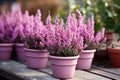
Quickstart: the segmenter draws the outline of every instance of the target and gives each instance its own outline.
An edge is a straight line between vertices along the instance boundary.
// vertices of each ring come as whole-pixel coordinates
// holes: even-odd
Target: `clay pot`
[[[108,48],[108,50],[107,48],[108,52],[112,66],[115,67],[120,67],[120,48]]]
[[[47,67],[48,59],[49,52],[46,50],[41,50],[27,49],[25,48],[26,61],[27,65],[29,68],[38,69],[43,69]]]
[[[80,56],[77,63],[77,69],[82,69],[87,70],[91,68],[92,61],[94,56],[94,54],[96,50],[95,49],[93,50],[82,50],[80,54]]]
[[[26,59],[24,48],[24,44],[22,43],[15,43],[15,48],[18,60],[21,61],[25,61]]]
[[[5,61],[10,59],[12,52],[14,44],[12,43],[1,43],[0,46],[0,61]]]
[[[61,78],[66,79],[73,78],[74,76],[75,71],[78,58],[79,58],[79,56],[67,57],[63,57],[53,56],[49,56],[52,70],[53,76],[57,78]]]

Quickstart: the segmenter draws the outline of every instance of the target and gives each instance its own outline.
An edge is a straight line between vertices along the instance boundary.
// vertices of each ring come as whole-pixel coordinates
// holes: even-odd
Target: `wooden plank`
[[[0,71],[1,75],[2,73],[6,74],[2,76],[6,77],[6,75],[9,79],[14,80],[60,80],[53,77],[52,76],[52,72],[50,67],[50,63],[47,69],[32,70],[32,69],[27,68],[25,64],[24,64],[19,63],[15,61],[10,60],[12,61],[3,61],[1,62],[0,60],[0,67],[1,73]],[[106,78],[102,76],[91,73],[84,71],[80,70],[76,70],[75,73],[75,74],[74,78],[70,79],[65,79],[68,80],[99,80],[97,79],[102,80],[111,80],[113,79]]]
[[[81,70],[76,70],[75,73],[74,78],[70,79],[64,79],[67,80],[111,80],[113,79],[103,77],[103,76],[98,75],[91,73]],[[50,66],[51,68],[50,63],[48,63],[48,68],[46,69],[39,69],[40,73],[41,72],[47,73],[52,75],[52,69],[51,71]]]
[[[86,71],[99,75],[109,78],[111,78],[113,80],[120,80],[120,76],[114,74],[104,71],[98,69],[92,68],[91,69]]]
[[[94,74],[84,71],[80,70],[76,70],[75,73],[74,78],[70,79],[65,79],[68,80],[99,80],[97,79],[102,80],[111,80],[113,79],[106,78],[99,75]],[[48,73],[52,75],[52,73],[51,69],[47,68],[49,69],[43,69],[38,71],[42,72],[40,71]]]
[[[93,67],[92,65],[93,68],[98,69],[103,71],[108,72],[112,74],[114,74],[120,76],[120,68],[110,68],[112,67],[108,68],[98,67],[94,65]]]
[[[75,77],[76,78],[70,79],[68,80],[111,80],[111,79],[100,76],[95,74],[91,74],[91,73],[80,70],[76,70]]]
[[[38,72],[38,71],[27,68],[24,64],[21,64],[17,62],[10,60],[12,61],[0,61],[0,71],[1,69],[0,74],[5,74],[1,76],[3,76],[9,78],[7,79],[16,80],[60,80],[58,79],[57,79],[48,74],[42,72]]]

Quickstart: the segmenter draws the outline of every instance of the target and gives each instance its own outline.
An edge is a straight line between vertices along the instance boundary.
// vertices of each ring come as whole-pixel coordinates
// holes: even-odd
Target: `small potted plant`
[[[26,60],[25,56],[24,47],[24,32],[23,31],[25,26],[27,22],[28,17],[27,19],[26,16],[29,17],[29,15],[27,11],[25,11],[27,12],[23,15],[20,9],[18,11],[17,10],[15,15],[14,15],[16,19],[16,27],[14,33],[16,37],[15,42],[15,49],[17,56],[18,60],[21,61],[25,61]]]
[[[48,16],[46,21],[47,35],[46,39],[48,40],[46,42],[47,46],[48,51],[49,49],[50,54],[49,58],[50,60],[52,71],[54,77],[66,79],[68,78],[72,78],[74,77],[74,73],[76,68],[77,60],[79,57],[79,53],[83,48],[84,46],[83,41],[83,37],[76,33],[80,33],[78,32],[77,21],[75,14],[70,14],[68,17],[66,24],[66,28],[64,30],[64,24],[62,20],[60,21],[58,17],[56,17],[55,22],[54,24],[51,23],[51,19],[50,15]]]
[[[120,61],[119,63],[120,59],[120,26],[119,28],[120,24],[119,24],[115,27],[115,31],[117,35],[118,33],[118,40],[117,41],[113,41],[111,45],[109,46],[107,50],[110,58],[110,61],[113,67],[115,67],[119,68],[120,66]]]
[[[77,67],[77,69],[90,69],[94,55],[94,51],[95,52],[97,47],[101,44],[105,42],[106,38],[104,38],[104,33],[105,29],[104,28],[97,33],[95,33],[94,28],[94,17],[93,16],[89,19],[87,23],[84,23],[84,15],[83,17],[77,9],[78,19],[78,25],[80,28],[81,35],[84,37],[84,43],[86,44],[86,48],[85,49],[81,51],[80,56],[78,60]]]
[[[107,48],[109,49],[107,49],[110,59],[110,61],[113,67],[115,67],[120,68],[120,61],[119,63],[120,59],[120,40],[112,42],[112,45]]]
[[[29,68],[38,69],[46,68],[47,67],[48,57],[49,52],[46,50],[46,45],[44,44],[45,42],[46,33],[45,35],[46,31],[46,29],[43,24],[41,20],[41,15],[40,10],[38,10],[36,15],[35,17],[33,16],[29,16],[31,17],[27,20],[31,20],[28,22],[29,23],[25,25],[28,26],[24,29],[25,33],[24,31],[25,39],[24,38],[25,46],[25,52],[27,65]]]
[[[16,24],[15,26],[16,23],[15,20],[13,16],[13,13],[7,13],[3,12],[0,17],[0,60],[9,60],[10,59],[14,44],[15,37],[14,34]]]
[[[24,48],[24,44],[23,40],[22,35],[20,35],[19,29],[18,31],[18,35],[16,36],[15,45],[15,49],[17,56],[18,60],[21,61],[25,61],[26,60],[25,55]],[[22,26],[20,23],[19,26]]]

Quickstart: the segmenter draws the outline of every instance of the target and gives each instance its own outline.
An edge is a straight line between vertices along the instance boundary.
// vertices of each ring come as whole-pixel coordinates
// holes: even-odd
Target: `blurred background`
[[[106,55],[107,51],[107,47],[110,45],[116,40],[117,42],[119,39],[119,47],[120,45],[120,0],[0,0],[0,14],[4,11],[14,11],[18,10],[19,6],[20,6],[23,13],[26,11],[24,10],[28,10],[31,15],[34,15],[37,11],[37,9],[40,9],[42,14],[42,20],[45,24],[46,16],[47,18],[49,11],[53,21],[55,17],[55,16],[59,14],[60,16],[60,18],[64,19],[64,22],[66,22],[67,16],[70,12],[75,12],[77,8],[78,9],[80,10],[82,14],[86,16],[86,22],[88,18],[89,19],[92,14],[94,15],[95,25],[95,32],[97,32],[103,27],[105,27],[106,31],[105,32],[105,36],[107,37],[107,41],[106,43],[107,45],[108,46],[104,48],[104,46],[98,50],[100,51],[99,53],[95,52],[99,55],[102,56]],[[100,61],[103,60],[100,56]]]
[[[75,12],[76,9],[78,9],[80,10],[82,14],[86,16],[86,21],[93,13],[95,17],[95,30],[96,32],[100,30],[103,27],[107,28],[106,29],[106,36],[107,36],[112,40],[114,36],[113,32],[114,33],[118,34],[117,35],[116,39],[120,39],[120,0],[0,0],[0,14],[3,11],[17,10],[19,7],[20,6],[23,13],[27,10],[31,13],[29,14],[35,14],[37,10],[37,9],[41,9],[42,15],[42,19],[45,23],[45,20],[49,12],[50,12],[51,15],[53,20],[54,20],[54,18],[57,14],[61,15],[59,16],[64,19],[65,22],[66,20],[67,15],[71,12]],[[112,37],[108,36],[107,33],[112,34]]]

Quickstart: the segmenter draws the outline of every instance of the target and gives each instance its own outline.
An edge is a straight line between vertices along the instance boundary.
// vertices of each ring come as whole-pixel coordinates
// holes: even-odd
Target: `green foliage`
[[[119,34],[120,36],[120,23],[116,25],[115,32]]]
[[[119,34],[120,34],[119,29],[120,31],[119,27],[120,27],[119,23],[120,25],[120,0],[80,0],[80,3],[82,4],[76,4],[76,7],[74,8],[72,12],[73,12],[77,11],[75,10],[78,9],[80,10],[82,14],[86,16],[86,22],[88,18],[89,19],[92,14],[94,14],[95,20],[95,31],[97,32],[103,27],[107,28],[106,29],[106,32],[112,31],[112,32],[114,31]],[[65,22],[66,20],[66,16],[67,16],[69,12],[66,8],[66,10],[62,10],[58,13],[60,13],[60,17],[64,19]]]
[[[120,13],[119,15],[120,11],[120,0],[91,0],[93,2],[90,2],[90,0],[82,0],[82,2],[85,4],[81,6],[83,7],[79,9],[81,10],[80,11],[85,15],[88,17],[92,14],[94,14],[95,18],[95,31],[99,31],[102,27],[105,27],[106,29],[106,31],[112,31],[110,30],[114,31],[114,30],[117,32],[115,33],[119,33],[120,34],[118,31],[115,30],[117,28],[117,30],[119,26],[120,28],[120,26],[117,25],[120,24]]]

